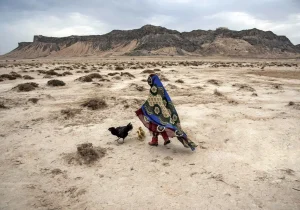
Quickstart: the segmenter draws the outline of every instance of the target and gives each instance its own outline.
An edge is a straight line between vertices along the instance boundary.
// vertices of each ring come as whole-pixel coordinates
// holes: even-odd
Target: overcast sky
[[[84,0],[0,0],[0,54],[4,54],[16,48],[19,42],[28,41],[32,41],[34,35],[57,36],[104,34],[114,29],[122,29],[124,30],[138,28],[146,24],[158,25],[181,31],[190,31],[196,29],[214,29],[221,26],[227,27],[233,30],[256,28],[263,30],[270,30],[279,35],[285,35],[291,40],[293,44],[300,44],[300,0],[249,0],[245,1],[241,0]]]

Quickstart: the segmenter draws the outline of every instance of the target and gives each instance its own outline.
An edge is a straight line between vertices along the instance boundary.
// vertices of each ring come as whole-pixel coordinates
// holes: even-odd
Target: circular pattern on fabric
[[[162,113],[161,108],[157,105],[155,105],[153,109],[153,110],[156,115],[160,115]]]
[[[170,119],[170,123],[174,125],[175,123],[171,117]]]
[[[184,135],[182,131],[178,130],[177,131],[176,129],[175,134],[177,137],[182,137]]]
[[[172,117],[174,122],[176,122],[178,118],[179,117],[175,114],[174,113]]]
[[[163,103],[166,108],[168,103],[166,99],[163,99]]]
[[[144,118],[145,122],[149,123],[150,122],[148,118],[149,117],[144,116]]]
[[[153,85],[150,90],[152,94],[156,95],[158,90],[156,86],[154,85]]]
[[[157,126],[157,131],[159,132],[163,132],[165,129],[165,127],[163,126]]]
[[[149,76],[147,81],[150,86],[152,86],[153,82],[152,78],[153,77]]]

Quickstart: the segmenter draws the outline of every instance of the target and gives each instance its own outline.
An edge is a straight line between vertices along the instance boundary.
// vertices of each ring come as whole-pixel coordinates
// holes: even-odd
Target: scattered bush
[[[184,83],[184,81],[180,79],[179,79],[174,82],[178,83]]]
[[[103,99],[96,98],[92,99],[89,99],[81,105],[84,107],[86,107],[93,110],[102,109],[107,107],[107,104],[105,100]]]
[[[53,80],[49,80],[47,83],[48,86],[65,86],[65,83],[63,81],[54,79]]]
[[[15,89],[21,92],[28,92],[34,90],[37,86],[38,88],[38,84],[36,83],[30,82],[32,83],[26,83],[20,84],[14,87],[13,89]]]
[[[124,70],[124,67],[120,66],[116,66],[115,69],[116,70]]]
[[[23,78],[24,79],[26,80],[30,80],[34,79],[34,78],[28,75],[24,75]]]
[[[29,98],[28,101],[33,103],[35,104],[40,100],[37,98]]]

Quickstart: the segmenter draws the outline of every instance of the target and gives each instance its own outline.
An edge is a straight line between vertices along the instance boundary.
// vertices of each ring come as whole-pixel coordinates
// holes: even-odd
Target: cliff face
[[[202,30],[197,30],[182,33],[162,27],[149,25],[146,25],[138,29],[124,31],[120,30],[114,30],[109,33],[103,35],[81,36],[72,36],[59,38],[42,36],[41,35],[35,36],[33,42],[20,42],[18,48],[5,55],[6,57],[19,58],[32,58],[52,56],[74,57],[75,56],[88,56],[93,55],[97,56],[118,55],[157,55],[161,54],[168,55],[216,55],[233,56],[266,57],[281,57],[294,55],[300,52],[300,47],[292,44],[286,36],[278,36],[270,31],[263,31],[256,29],[238,31],[234,31],[223,28],[208,31]]]

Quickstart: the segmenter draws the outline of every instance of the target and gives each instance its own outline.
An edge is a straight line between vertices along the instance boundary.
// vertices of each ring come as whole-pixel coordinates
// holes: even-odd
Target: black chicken
[[[130,132],[133,128],[132,124],[130,123],[126,126],[117,127],[115,128],[116,127],[111,127],[108,129],[111,133],[111,134],[116,136],[119,138],[116,140],[119,144],[119,139],[122,138],[123,140],[122,144],[123,142],[124,144],[124,139],[128,136],[129,130]]]

